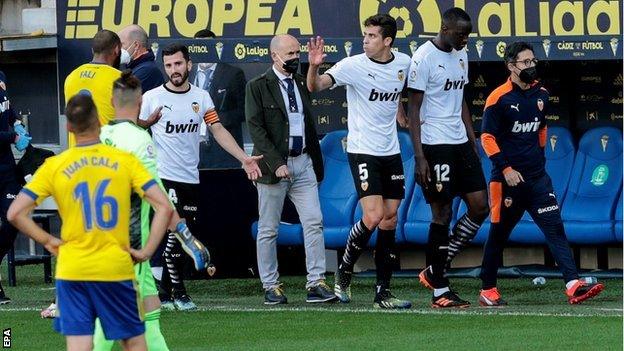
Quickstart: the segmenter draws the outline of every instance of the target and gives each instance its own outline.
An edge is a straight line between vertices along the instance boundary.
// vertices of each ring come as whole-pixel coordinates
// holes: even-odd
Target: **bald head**
[[[299,44],[298,40],[294,37],[292,35],[286,34],[281,34],[273,37],[270,43],[270,51],[273,52],[277,50],[279,50],[285,46],[292,45],[294,44],[298,46]]]
[[[284,62],[294,58],[299,58],[300,50],[300,44],[296,38],[291,35],[285,34],[277,35],[272,38],[270,45],[271,56],[274,63],[274,67],[279,71],[287,75],[290,75],[283,69]]]
[[[121,39],[122,48],[128,51],[132,61],[147,52],[148,48],[148,38],[147,34],[143,28],[137,25],[129,25],[121,30],[119,33],[120,41]]]

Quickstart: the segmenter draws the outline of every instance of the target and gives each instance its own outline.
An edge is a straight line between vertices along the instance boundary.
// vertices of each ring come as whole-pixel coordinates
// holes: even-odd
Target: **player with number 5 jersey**
[[[172,213],[172,209],[165,194],[139,160],[133,155],[99,143],[100,124],[97,118],[97,110],[91,97],[84,95],[76,95],[69,100],[66,109],[68,120],[68,130],[76,136],[77,145],[58,155],[47,159],[34,175],[33,180],[24,187],[10,208],[8,218],[18,229],[44,245],[51,252],[58,255],[56,270],[56,286],[58,309],[54,324],[56,330],[66,336],[68,349],[74,350],[90,348],[96,318],[100,319],[106,339],[121,340],[125,350],[146,350],[142,310],[138,304],[134,281],[133,259],[139,262],[145,261],[153,254],[162,238]],[[155,213],[149,238],[145,246],[139,250],[131,249],[129,234],[130,197],[133,191],[153,205]],[[58,205],[62,224],[60,240],[41,229],[30,219],[29,212],[49,195],[53,197]]]
[[[345,252],[336,274],[335,293],[341,302],[349,302],[351,298],[350,287],[354,265],[371,238],[373,231],[379,229],[375,249],[375,261],[377,270],[377,280],[373,307],[387,309],[411,308],[411,302],[396,298],[390,291],[390,282],[396,258],[395,241],[398,208],[404,196],[404,174],[398,139],[396,121],[406,121],[400,101],[401,94],[404,89],[410,62],[409,56],[391,50],[397,31],[396,20],[387,14],[380,14],[369,17],[364,23],[364,53],[343,59],[322,75],[317,74],[324,57],[323,51],[324,43],[320,36],[309,41],[309,57],[310,67],[307,77],[309,91],[318,91],[334,86],[347,86],[348,124],[347,152],[353,178],[363,211],[363,218],[354,225],[349,234]]]

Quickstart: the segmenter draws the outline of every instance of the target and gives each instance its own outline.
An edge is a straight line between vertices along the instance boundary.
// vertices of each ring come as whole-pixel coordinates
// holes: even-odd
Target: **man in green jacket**
[[[250,134],[254,144],[253,155],[264,156],[259,163],[262,175],[257,181],[259,204],[259,216],[257,242],[257,256],[259,273],[265,292],[265,304],[272,305],[287,303],[287,299],[278,278],[276,247],[277,233],[285,196],[289,196],[296,208],[302,223],[307,269],[307,302],[314,303],[335,301],[335,294],[325,282],[325,254],[321,212],[317,184],[323,179],[323,163],[319,143],[310,109],[311,103],[303,76],[297,74],[299,63],[300,43],[291,35],[277,35],[271,40],[270,48],[273,65],[268,71],[250,81],[246,86],[245,112]]]

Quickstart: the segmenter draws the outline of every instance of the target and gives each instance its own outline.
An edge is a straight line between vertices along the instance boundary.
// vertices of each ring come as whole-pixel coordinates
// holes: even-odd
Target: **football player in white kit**
[[[460,307],[469,307],[469,302],[462,300],[450,288],[445,272],[452,260],[474,237],[488,214],[486,184],[477,151],[470,113],[464,98],[464,87],[468,82],[468,62],[465,48],[472,26],[470,18],[466,12],[459,8],[453,8],[444,12],[441,29],[437,36],[419,47],[412,57],[408,80],[409,100],[408,117],[416,161],[416,179],[431,207],[432,221],[430,225],[426,255],[427,267],[419,275],[420,282],[433,291],[432,308]],[[453,198],[459,195],[467,203],[468,211],[455,224],[449,238],[449,225],[451,220]]]
[[[395,241],[398,208],[404,196],[404,175],[397,133],[396,120],[405,117],[400,104],[401,93],[404,89],[410,62],[409,55],[390,51],[397,32],[396,20],[387,14],[379,14],[369,17],[364,23],[364,53],[343,59],[325,73],[319,76],[319,67],[324,61],[324,43],[321,37],[312,38],[309,42],[309,68],[307,76],[308,90],[318,91],[334,86],[347,86],[348,126],[347,151],[353,177],[363,211],[363,218],[354,225],[349,234],[345,252],[336,274],[335,292],[341,302],[349,302],[351,298],[350,285],[354,265],[368,243],[373,231],[379,229],[375,249],[375,258],[377,281],[375,290],[374,307],[388,309],[411,308],[411,302],[398,299],[391,294],[390,290],[393,262],[396,258]]]
[[[217,142],[229,153],[240,161],[249,179],[254,180],[262,175],[257,163],[261,156],[249,156],[240,148],[235,140],[220,122],[213,103],[208,92],[189,83],[188,75],[192,67],[188,49],[185,45],[173,44],[162,50],[163,63],[169,81],[163,85],[147,92],[143,96],[140,118],[146,120],[155,109],[161,108],[162,117],[151,128],[157,155],[158,173],[171,200],[182,217],[186,219],[189,228],[193,233],[198,233],[197,222],[199,202],[199,173],[198,169],[199,157],[200,127],[203,122],[209,127]],[[188,310],[196,307],[187,294],[180,274],[182,251],[180,244],[173,234],[169,233],[163,255],[166,269],[162,269],[162,276],[158,269],[153,269],[155,278],[160,281],[159,292],[163,309],[176,308],[180,310]]]

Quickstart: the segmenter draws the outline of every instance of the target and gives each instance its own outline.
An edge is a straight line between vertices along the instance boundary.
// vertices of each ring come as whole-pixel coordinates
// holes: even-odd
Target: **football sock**
[[[447,292],[451,290],[450,289],[449,287],[444,287],[446,288],[434,289],[433,295],[434,297],[438,297]]]
[[[351,228],[347,242],[345,252],[342,258],[341,268],[352,271],[354,265],[366,246],[372,234],[373,229],[368,229],[362,219]]]
[[[467,214],[464,214],[457,222],[453,228],[448,247],[448,252],[446,260],[447,268],[455,256],[461,252],[470,243],[477,233],[480,226],[470,219]]]
[[[395,237],[396,231],[395,229],[387,230],[378,229],[378,233],[377,238],[374,256],[376,268],[377,285],[382,287],[384,289],[389,289],[393,268],[396,262],[395,243]]]
[[[433,283],[434,288],[439,287],[445,287],[449,285],[448,281],[444,276],[446,261],[448,254],[448,246],[449,242],[448,231],[448,225],[442,225],[434,223],[431,223],[429,229],[427,246],[426,247],[426,265],[432,267]]]
[[[160,309],[155,310],[145,314],[145,329],[146,327],[145,337],[148,348],[149,351],[169,351],[168,347],[160,328]]]
[[[165,280],[168,278],[170,282],[173,292],[176,298],[187,293],[184,286],[180,270],[183,263],[182,250],[180,244],[174,234],[170,232],[167,237],[166,247],[163,253],[163,257],[165,261],[166,269],[168,274],[163,274],[163,287],[167,286],[167,282]]]

